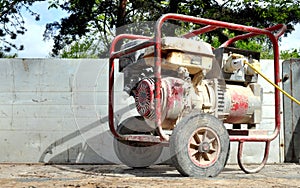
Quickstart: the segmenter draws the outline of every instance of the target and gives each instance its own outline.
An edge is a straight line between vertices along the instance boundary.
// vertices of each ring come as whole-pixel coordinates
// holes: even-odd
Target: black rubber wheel
[[[226,164],[228,158],[229,152],[230,142],[228,133],[225,127],[221,121],[215,117],[208,114],[192,113],[182,119],[176,126],[174,130],[170,139],[170,151],[173,163],[176,168],[183,176],[202,177],[214,177],[218,175],[223,169]]]
[[[146,145],[142,143],[137,142],[123,141],[115,139],[114,142],[114,149],[117,156],[122,163],[130,167],[135,168],[145,168],[155,163],[160,156],[163,148],[160,144],[152,145]],[[149,130],[149,126],[147,129],[147,125],[141,117],[131,117],[122,122],[118,127],[117,131],[121,134],[151,134],[151,132],[145,130]]]

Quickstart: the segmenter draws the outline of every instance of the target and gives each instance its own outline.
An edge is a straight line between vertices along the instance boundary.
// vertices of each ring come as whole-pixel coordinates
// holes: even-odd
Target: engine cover
[[[185,96],[185,86],[186,84],[184,80],[172,77],[162,78],[161,99],[161,103],[162,119],[176,119],[183,110],[185,105],[184,106]],[[154,94],[155,84],[153,78],[145,78],[139,82],[136,88],[135,99],[136,108],[140,115],[149,120],[154,120],[155,116],[155,111]]]
[[[154,96],[154,80],[151,78],[147,78],[140,81],[136,89],[135,100],[136,107],[139,114],[144,117],[148,119],[153,119],[155,115]]]

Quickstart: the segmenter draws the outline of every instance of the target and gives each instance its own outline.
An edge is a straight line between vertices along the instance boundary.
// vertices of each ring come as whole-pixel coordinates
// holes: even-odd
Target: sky
[[[23,35],[19,35],[14,42],[17,44],[24,44],[24,50],[20,51],[13,51],[10,53],[17,53],[19,58],[46,58],[50,56],[51,51],[53,44],[53,40],[43,41],[43,34],[46,28],[46,24],[51,22],[58,21],[62,18],[67,16],[67,13],[63,11],[55,9],[48,9],[48,1],[42,2],[37,2],[32,6],[31,10],[36,13],[40,14],[40,20],[35,22],[35,17],[30,15],[27,11],[22,11],[23,16],[25,21],[25,27],[28,31]]]
[[[45,25],[54,21],[58,21],[62,18],[67,16],[67,13],[56,9],[52,9],[48,10],[48,5],[47,1],[43,2],[39,2],[34,4],[32,8],[34,12],[40,13],[40,21],[35,21],[34,17],[25,12],[24,13],[25,24],[25,28],[27,28],[27,32],[23,35],[18,36],[17,41],[16,39],[16,44],[24,44],[24,50],[16,52],[17,51],[12,51],[12,53],[17,53],[19,58],[45,58],[49,57],[53,44],[53,40],[43,41],[43,34],[45,30]],[[300,49],[300,24],[297,24],[294,31],[286,37],[282,37],[280,44],[280,50],[288,50],[293,48]]]

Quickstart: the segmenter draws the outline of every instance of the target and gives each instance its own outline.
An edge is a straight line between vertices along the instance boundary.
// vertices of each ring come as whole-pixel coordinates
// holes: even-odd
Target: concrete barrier
[[[0,154],[0,162],[18,162],[33,163],[38,162],[75,163],[119,163],[113,148],[113,138],[108,129],[107,105],[108,101],[108,59],[0,59],[0,143],[1,147]],[[123,75],[116,70],[115,92],[115,107],[116,111],[115,118],[117,122],[122,120],[126,116],[136,114],[132,100],[122,90]],[[272,130],[274,126],[274,88],[260,79],[259,83],[263,84],[264,92],[263,121],[259,127]],[[246,144],[245,149],[245,161],[253,163],[260,162],[263,151],[263,144]],[[280,145],[282,138],[277,138],[272,144],[269,162],[282,162]],[[262,60],[262,70],[271,78],[273,77],[272,62]],[[229,163],[236,163],[236,144],[232,143]],[[165,161],[169,157],[167,147],[157,162]]]

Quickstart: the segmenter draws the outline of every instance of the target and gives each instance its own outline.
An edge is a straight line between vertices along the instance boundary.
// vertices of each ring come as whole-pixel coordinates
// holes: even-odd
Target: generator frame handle
[[[112,133],[116,138],[124,140],[159,143],[168,143],[169,138],[164,132],[162,128],[161,121],[161,73],[162,54],[161,50],[162,34],[162,24],[168,20],[174,20],[193,23],[195,24],[206,25],[206,26],[183,35],[181,37],[189,38],[201,34],[212,31],[219,28],[224,28],[246,32],[245,34],[234,37],[222,44],[221,47],[225,47],[237,41],[260,35],[266,35],[271,41],[273,45],[274,61],[274,82],[277,86],[280,81],[279,52],[278,39],[283,34],[286,29],[286,25],[280,24],[267,28],[263,29],[237,24],[220,21],[177,14],[170,13],[161,16],[156,22],[154,38],[137,35],[125,34],[119,35],[113,40],[110,51],[109,68],[109,107],[108,111],[109,117],[109,126]],[[113,108],[114,104],[113,88],[114,82],[114,59],[118,58],[122,56],[144,48],[149,47],[150,46],[154,46],[154,68],[155,90],[154,94],[155,110],[155,125],[158,130],[159,136],[138,135],[120,135],[116,130],[114,123],[114,112]],[[275,87],[275,127],[273,133],[270,135],[257,135],[253,136],[233,135],[230,136],[230,141],[238,142],[239,143],[237,156],[239,165],[242,170],[247,173],[255,173],[261,170],[267,162],[269,151],[270,142],[276,138],[280,131],[280,91]],[[243,142],[265,142],[266,144],[264,152],[264,157],[262,162],[258,168],[250,170],[245,167],[242,162]],[[124,39],[146,39],[147,41],[132,47],[127,48],[119,51],[115,51],[115,47],[118,42]],[[279,31],[273,35],[274,31]]]

